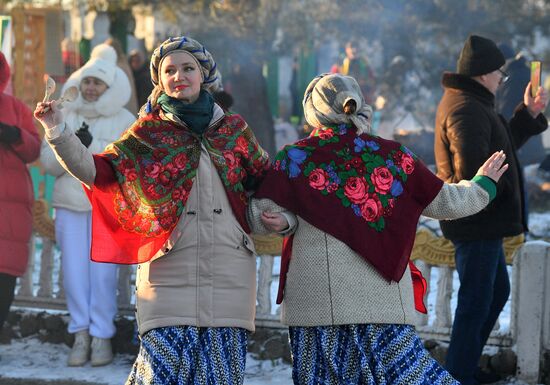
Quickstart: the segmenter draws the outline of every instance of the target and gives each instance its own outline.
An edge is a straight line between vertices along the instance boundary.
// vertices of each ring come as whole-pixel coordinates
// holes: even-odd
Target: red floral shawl
[[[357,136],[353,127],[345,125],[317,129],[307,138],[285,148],[277,154],[273,168],[266,175],[255,195],[259,198],[268,198],[298,215],[316,227],[342,241],[373,265],[381,275],[389,281],[399,281],[407,266],[415,237],[418,219],[424,209],[438,194],[443,184],[410,150],[396,142],[365,134]],[[284,266],[282,266],[280,290],[284,289]]]
[[[125,132],[121,138],[108,147],[104,153],[95,155],[96,177],[91,189],[84,188],[92,205],[92,248],[91,257],[93,261],[126,264],[141,263],[150,260],[168,239],[183,212],[193,184],[200,158],[201,142],[198,136],[177,124],[161,118],[156,112],[138,120]],[[245,231],[250,232],[246,219],[247,191],[253,189],[269,167],[267,154],[259,145],[244,120],[239,115],[227,114],[207,129],[202,139],[219,174],[236,218]]]

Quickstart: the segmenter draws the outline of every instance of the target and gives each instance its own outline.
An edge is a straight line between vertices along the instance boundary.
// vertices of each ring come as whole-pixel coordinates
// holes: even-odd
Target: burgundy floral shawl
[[[438,194],[443,184],[410,150],[396,142],[365,134],[357,136],[353,127],[345,125],[316,129],[308,138],[283,148],[277,155],[273,167],[267,174],[255,195],[259,198],[268,198],[302,218],[316,227],[342,241],[376,268],[379,273],[389,281],[399,281],[407,266],[415,237],[418,219],[424,209]]]

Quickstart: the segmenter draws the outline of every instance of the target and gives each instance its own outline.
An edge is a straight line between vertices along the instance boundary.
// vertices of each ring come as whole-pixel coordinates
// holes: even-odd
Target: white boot
[[[90,336],[87,329],[76,333],[75,334],[75,338],[73,346],[69,354],[67,362],[68,366],[81,366],[85,364],[89,359],[90,347]]]
[[[113,356],[111,344],[111,340],[95,337],[93,336],[91,346],[91,366],[101,366],[109,364],[113,361]]]

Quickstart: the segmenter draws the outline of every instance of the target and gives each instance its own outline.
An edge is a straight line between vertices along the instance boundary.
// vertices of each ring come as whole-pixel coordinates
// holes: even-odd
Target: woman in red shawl
[[[92,204],[92,260],[115,263],[139,263],[136,280],[136,316],[142,345],[126,384],[192,384],[198,378],[208,378],[208,384],[243,384],[248,330],[254,331],[255,289],[256,283],[254,250],[245,216],[248,196],[268,168],[268,158],[244,120],[238,115],[226,113],[214,101],[211,94],[219,88],[221,79],[212,55],[196,40],[183,36],[164,41],[154,52],[151,61],[151,77],[155,86],[139,119],[100,155],[92,155],[73,133],[64,129],[63,117],[54,101],[51,112],[44,113],[45,103],[38,104],[35,114],[45,127],[45,136],[66,169],[83,183]]]
[[[496,183],[507,168],[503,152],[497,152],[482,166],[474,180],[445,185],[404,146],[369,134],[372,109],[365,103],[357,82],[351,77],[334,74],[319,76],[310,83],[303,101],[306,120],[315,129],[309,137],[283,148],[255,195],[249,214],[253,229],[261,232],[286,230],[295,233],[284,242],[278,302],[282,302],[282,322],[290,326],[290,337],[293,356],[293,378],[295,384],[458,384],[426,351],[414,330],[415,308],[424,312],[421,274],[409,262],[419,215],[447,219],[470,215],[484,208],[496,193]],[[284,210],[292,211],[296,217],[279,214]],[[413,290],[413,281],[418,281],[417,290]]]

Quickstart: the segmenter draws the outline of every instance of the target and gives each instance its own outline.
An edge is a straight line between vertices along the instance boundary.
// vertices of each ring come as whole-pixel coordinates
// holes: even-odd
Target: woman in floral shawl
[[[497,152],[482,166],[474,180],[446,185],[424,166],[411,151],[398,143],[369,135],[372,110],[365,102],[356,81],[350,77],[334,74],[319,76],[310,83],[303,102],[306,121],[315,129],[309,137],[283,148],[256,193],[248,213],[253,229],[258,232],[279,231],[295,232],[284,242],[278,300],[282,305],[282,322],[289,325],[293,364],[294,384],[458,384],[425,350],[414,329],[415,309],[425,312],[422,301],[425,282],[409,259],[420,214],[441,220],[470,215],[484,208],[495,195],[496,183],[507,168],[503,152]],[[295,218],[280,214],[284,209],[295,213]]]
[[[155,86],[137,121],[115,142],[99,155],[92,155],[71,131],[67,130],[57,102],[38,104],[35,115],[45,127],[45,137],[66,169],[82,182],[92,204],[92,245],[91,258],[95,261],[115,263],[139,263],[136,280],[136,314],[141,342],[140,351],[126,384],[243,384],[248,329],[254,331],[255,287],[255,253],[245,216],[249,194],[268,168],[268,156],[258,144],[251,130],[240,116],[223,112],[210,95],[220,87],[221,79],[212,55],[197,41],[183,36],[166,40],[154,51],[151,61],[151,77]]]

